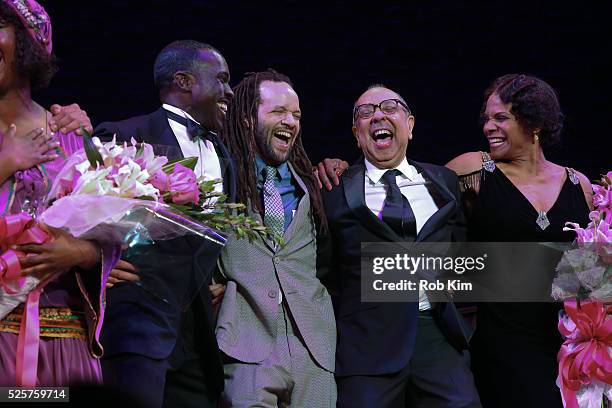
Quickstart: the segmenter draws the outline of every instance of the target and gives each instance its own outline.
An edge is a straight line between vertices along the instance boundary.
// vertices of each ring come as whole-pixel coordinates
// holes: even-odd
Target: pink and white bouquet
[[[576,231],[576,247],[565,251],[561,260],[557,266],[558,273],[553,282],[552,293],[553,298],[564,301],[564,310],[560,315],[558,327],[565,340],[558,354],[559,372],[557,383],[561,390],[564,406],[571,408],[601,408],[605,398],[612,402],[612,199],[612,172],[608,172],[594,187],[593,205],[595,209],[588,215],[591,221],[586,228],[580,227],[577,223],[567,222],[564,231]]]
[[[131,210],[137,207],[147,207],[154,211],[163,210],[171,211],[170,203],[197,206],[200,201],[199,183],[192,169],[184,165],[194,162],[190,159],[169,163],[165,156],[155,156],[152,146],[144,143],[139,146],[135,142],[118,144],[113,140],[104,144],[97,138],[92,138],[90,147],[78,152],[70,157],[58,175],[49,194],[49,200],[54,202],[40,217],[43,222],[54,227],[67,229],[75,236],[82,236],[95,227],[104,223],[116,224]]]
[[[245,208],[243,204],[225,203],[226,195],[215,191],[214,186],[219,180],[198,179],[193,170],[198,158],[187,158],[171,161],[166,157],[154,154],[154,146],[144,143],[138,144],[132,139],[131,143],[117,144],[115,140],[105,143],[85,133],[84,148],[69,157],[55,179],[46,200],[51,205],[38,217],[38,221],[55,228],[63,228],[76,237],[119,243],[125,248],[162,240],[170,240],[181,236],[196,235],[220,246],[226,243],[225,233],[233,233],[239,238],[253,239],[259,235],[269,237],[282,243],[282,239],[270,236],[265,227],[239,211]],[[0,320],[26,299],[27,294],[40,282],[35,275],[17,279],[19,274],[18,263],[6,264],[12,251],[7,251],[0,263],[6,271],[1,277],[0,282],[5,290],[0,291]],[[11,240],[20,239],[18,233],[6,228],[6,234],[12,233],[16,237]],[[20,219],[22,224],[26,222],[34,223],[29,217],[26,221]]]
[[[68,159],[58,174],[45,200],[53,204],[41,213],[37,220],[54,227],[67,229],[73,236],[96,239],[101,238],[107,241],[123,241],[127,231],[134,227],[134,218],[121,222],[129,212],[146,207],[151,213],[172,215],[173,223],[171,229],[154,227],[161,224],[159,220],[151,217],[141,219],[140,226],[151,230],[151,239],[167,239],[193,232],[194,222],[178,214],[170,205],[175,204],[197,206],[200,202],[200,189],[194,171],[179,162],[169,163],[167,157],[154,155],[152,145],[144,144],[138,147],[134,141],[130,144],[102,143],[97,137],[86,141],[86,148],[77,152]],[[14,244],[39,243],[48,238],[29,215],[23,213],[0,218],[0,232],[2,256],[0,262],[1,271],[0,320],[26,300],[29,293],[41,283],[39,277],[32,275],[21,277],[18,256],[24,256],[8,247]],[[217,242],[224,243],[224,237],[209,228],[203,232],[214,237]],[[190,165],[193,159],[183,159],[183,163]]]
[[[26,303],[17,356],[19,385],[35,386],[39,339],[38,322],[38,301],[44,287],[53,277],[45,277],[43,282],[36,276],[21,277],[19,257],[24,255],[12,249],[12,245],[47,242],[50,238],[40,226],[38,222],[70,232],[73,236],[97,241],[103,251],[100,304],[105,305],[105,282],[120,256],[138,265],[140,281],[126,284],[136,284],[159,301],[186,308],[210,275],[226,239],[223,233],[234,233],[239,238],[253,238],[258,235],[268,236],[266,228],[244,214],[235,213],[244,205],[225,203],[225,195],[214,191],[214,185],[220,181],[198,179],[193,170],[197,159],[192,157],[170,162],[167,157],[154,154],[154,146],[143,143],[139,145],[133,140],[129,143],[117,144],[114,139],[106,144],[84,132],[84,148],[69,157],[55,179],[46,200],[49,205],[36,220],[24,213],[0,218],[0,320],[21,303]],[[175,246],[174,238],[188,237],[189,245]],[[102,307],[94,336],[99,337],[104,311]],[[181,269],[183,275],[179,276],[176,268],[179,264],[188,266]]]

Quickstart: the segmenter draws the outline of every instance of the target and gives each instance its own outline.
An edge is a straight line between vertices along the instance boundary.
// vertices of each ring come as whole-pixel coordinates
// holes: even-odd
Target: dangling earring
[[[534,140],[535,142],[539,142],[539,135],[536,133],[534,133]]]

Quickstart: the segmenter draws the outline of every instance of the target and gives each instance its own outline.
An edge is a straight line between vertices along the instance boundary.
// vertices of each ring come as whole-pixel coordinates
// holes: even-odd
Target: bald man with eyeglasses
[[[409,160],[406,155],[408,145],[413,136],[415,119],[405,101],[398,93],[381,85],[373,85],[358,98],[353,111],[353,133],[364,157],[344,172],[344,162],[338,160],[334,171],[342,174],[337,187],[323,193],[334,250],[331,265],[338,275],[335,307],[338,334],[335,373],[338,386],[338,407],[481,407],[465,354],[471,330],[451,302],[436,303],[423,291],[419,291],[417,301],[399,303],[363,302],[361,298],[361,244],[365,242],[443,242],[464,241],[465,224],[460,205],[458,179],[453,172],[443,167]]]

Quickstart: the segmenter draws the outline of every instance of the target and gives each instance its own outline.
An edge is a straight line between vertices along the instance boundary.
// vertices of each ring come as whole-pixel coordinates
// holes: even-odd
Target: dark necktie
[[[396,182],[396,176],[401,174],[399,170],[395,169],[386,171],[382,177],[385,183],[388,187],[383,209],[382,214],[382,220],[386,223],[400,236],[416,236],[416,220],[412,209],[408,201],[401,192]]]
[[[192,120],[185,117],[179,115],[173,112],[166,110],[167,117],[172,120],[177,122],[177,123],[181,124],[187,128],[187,132],[191,140],[195,141],[199,138],[209,140],[214,143],[214,134],[199,124]]]

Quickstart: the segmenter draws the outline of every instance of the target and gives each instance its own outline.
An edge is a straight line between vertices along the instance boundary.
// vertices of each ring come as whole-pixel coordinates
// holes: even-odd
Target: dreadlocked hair
[[[245,78],[233,88],[234,97],[229,105],[222,133],[222,139],[233,156],[238,160],[237,173],[237,202],[247,203],[250,199],[252,207],[261,214],[265,211],[257,190],[257,177],[255,164],[256,148],[256,133],[258,126],[258,109],[260,97],[260,84],[265,81],[278,82],[285,82],[293,88],[293,84],[288,77],[272,69],[265,71],[246,74]],[[300,130],[292,147],[288,161],[307,187],[311,204],[311,215],[313,215],[319,232],[327,232],[327,223],[321,195],[312,168],[312,164],[303,147]]]

